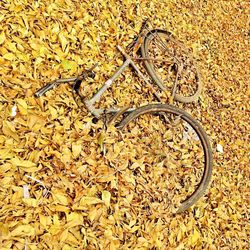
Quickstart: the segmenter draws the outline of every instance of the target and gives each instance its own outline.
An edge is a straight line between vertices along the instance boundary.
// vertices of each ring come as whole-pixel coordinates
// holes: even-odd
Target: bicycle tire
[[[207,134],[202,127],[193,117],[183,110],[173,106],[166,104],[148,104],[137,109],[133,111],[120,122],[117,127],[118,129],[123,130],[131,121],[135,119],[141,115],[148,113],[159,113],[165,112],[179,116],[191,126],[197,134],[200,140],[204,153],[204,168],[202,178],[194,192],[186,199],[182,202],[176,213],[180,213],[186,210],[199,200],[203,196],[209,185],[211,179],[212,173],[212,160],[213,162],[212,151]]]
[[[141,51],[142,57],[147,58],[149,57],[149,43],[154,37],[165,36],[171,39],[172,35],[170,32],[158,29],[155,29],[150,31],[145,35],[144,40],[141,47]],[[184,96],[178,93],[175,93],[174,98],[177,101],[184,103],[189,103],[195,101],[197,101],[202,91],[202,85],[200,73],[196,70],[196,76],[198,79],[198,85],[196,90],[194,94],[190,96]],[[161,90],[165,91],[166,87],[164,86],[163,82],[158,75],[155,69],[154,70],[154,65],[152,61],[148,60],[145,60],[144,63],[145,63],[145,67],[148,73],[152,78],[154,82],[158,85]],[[193,58],[192,59],[193,64],[195,67],[195,64]]]

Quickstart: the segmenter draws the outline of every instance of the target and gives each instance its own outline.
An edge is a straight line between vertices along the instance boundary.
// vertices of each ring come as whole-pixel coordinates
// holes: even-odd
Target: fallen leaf
[[[109,191],[104,190],[103,192],[102,190],[102,200],[103,200],[105,205],[108,207],[110,206],[111,194]]]
[[[2,31],[0,35],[0,45],[3,44],[6,39],[5,33]]]
[[[35,229],[30,225],[21,225],[17,226],[12,232],[11,230],[10,234],[13,238],[14,237],[23,236],[21,237],[34,236],[35,234]]]
[[[17,157],[13,157],[9,162],[15,167],[17,167],[21,169],[26,172],[34,172],[39,170],[39,168],[38,168],[37,164],[30,161],[21,159]]]
[[[100,199],[95,197],[83,197],[80,201],[80,205],[82,206],[89,205],[93,205],[97,204],[102,203],[104,202]]]

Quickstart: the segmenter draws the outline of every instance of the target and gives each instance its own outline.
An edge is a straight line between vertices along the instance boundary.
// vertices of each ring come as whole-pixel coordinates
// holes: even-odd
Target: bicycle
[[[200,124],[185,111],[173,106],[161,103],[155,104],[150,104],[136,109],[134,108],[118,110],[114,109],[98,109],[94,107],[95,103],[99,101],[103,94],[130,64],[137,73],[151,89],[158,101],[162,102],[159,94],[152,88],[151,84],[135,64],[133,60],[143,60],[145,63],[145,67],[148,73],[161,90],[166,90],[163,77],[157,66],[162,66],[165,60],[156,56],[163,52],[168,55],[167,65],[168,69],[173,76],[174,83],[172,89],[172,94],[174,99],[181,102],[190,102],[196,100],[201,92],[202,86],[198,70],[195,74],[194,78],[197,82],[196,91],[190,96],[184,96],[177,92],[178,81],[182,72],[187,66],[183,60],[178,57],[178,52],[182,57],[182,54],[173,48],[174,39],[170,33],[166,31],[157,29],[153,30],[148,30],[146,21],[142,26],[140,33],[129,46],[130,51],[134,49],[135,56],[140,49],[142,57],[132,57],[119,46],[117,48],[126,59],[122,65],[117,70],[91,98],[87,99],[81,96],[80,89],[82,81],[89,77],[94,78],[95,74],[93,70],[96,66],[89,70],[85,71],[76,77],[56,80],[48,84],[36,92],[34,96],[39,97],[49,90],[63,83],[74,82],[73,87],[73,92],[77,93],[83,101],[87,109],[97,118],[104,114],[114,114],[114,117],[121,115],[126,115],[117,126],[118,129],[122,130],[132,121],[144,114],[159,114],[161,120],[165,120],[165,125],[169,120],[165,114],[175,115],[185,122],[196,134],[201,142],[204,153],[204,170],[201,180],[196,189],[188,198],[183,201],[177,211],[178,213],[186,210],[192,205],[201,197],[202,197],[210,182],[212,173],[212,151],[206,133]],[[159,43],[159,49],[155,44]],[[188,126],[184,124],[180,127]],[[160,62],[160,65],[156,64]]]
[[[149,75],[162,91],[166,91],[166,86],[164,86],[164,80],[158,72],[156,62],[161,62],[160,67],[165,62],[174,75],[174,83],[172,89],[172,95],[175,100],[186,103],[192,102],[197,100],[202,90],[202,84],[200,75],[191,56],[190,61],[194,64],[195,74],[193,74],[194,80],[197,81],[197,88],[191,96],[186,96],[176,93],[178,83],[178,79],[183,71],[185,66],[188,66],[178,57],[182,56],[183,46],[180,46],[180,43],[174,39],[170,32],[158,29],[148,30],[147,25],[147,19],[143,24],[141,29],[138,35],[131,44],[128,45],[128,49],[137,48],[133,51],[135,55],[139,50],[141,48],[142,57],[132,57],[119,46],[117,46],[118,49],[126,59],[122,65],[117,70],[92,97],[91,99],[84,99],[85,106],[92,114],[98,118],[105,110],[95,108],[94,104],[99,101],[103,94],[122,73],[130,64],[137,73],[150,88],[152,90],[158,101],[161,101],[159,94],[152,88],[150,83],[136,65],[133,60],[143,60],[145,64],[145,67]],[[38,97],[42,95],[49,90],[62,83],[75,82],[73,89],[79,94],[80,85],[82,80],[89,76],[94,77],[93,69],[98,65],[96,64],[93,68],[84,72],[80,75],[76,77],[63,79],[59,79],[49,84],[37,91],[35,95]],[[172,58],[167,61],[163,59],[150,56],[152,53],[157,56],[162,51]],[[153,47],[154,51],[151,51],[151,44],[154,43],[154,39],[160,44],[159,51]],[[181,48],[181,52],[173,48],[173,43],[176,43],[177,47]],[[166,41],[168,45],[171,41],[171,52],[166,44]],[[111,108],[110,110],[106,110],[106,112],[115,112]],[[176,56],[176,53],[181,54]]]

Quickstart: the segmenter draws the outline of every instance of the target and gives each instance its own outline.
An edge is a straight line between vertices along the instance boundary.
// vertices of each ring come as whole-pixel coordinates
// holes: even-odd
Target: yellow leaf
[[[43,57],[50,52],[48,50],[46,47],[42,46],[41,48],[40,46],[39,52],[40,56]],[[38,58],[40,62],[41,59],[42,61],[42,58],[39,59],[38,57],[37,60]],[[37,61],[36,62],[37,64]]]
[[[68,236],[68,229],[67,229],[65,230],[64,230],[60,236],[60,242],[65,242]]]
[[[28,62],[30,60],[29,55],[30,54],[20,53],[17,52],[16,54],[18,59],[19,57],[19,59],[25,61],[23,62]]]
[[[53,205],[55,206],[51,205],[51,209],[52,211],[61,212],[69,212],[70,210],[70,208],[64,205]]]
[[[135,179],[134,178],[127,175],[124,176],[125,181],[133,184],[134,186],[135,184]]]
[[[32,162],[20,159],[17,157],[15,157],[11,159],[10,162],[14,165],[18,167],[24,167],[28,168],[31,167],[35,167],[33,166],[37,165]]]
[[[53,225],[48,229],[50,230],[48,230],[50,234],[55,235],[56,235],[60,232],[61,232],[62,227],[60,226],[62,225]]]
[[[114,239],[112,230],[111,229],[107,229],[104,231],[104,235],[107,239],[112,240]]]
[[[103,150],[105,138],[105,133],[101,132],[98,137],[97,141],[99,145],[101,148],[101,150]]]
[[[6,159],[14,157],[13,156],[13,152],[12,154],[10,149],[7,149],[3,148],[5,149],[0,149],[0,153],[1,159]]]
[[[88,157],[88,158],[85,159],[88,164],[94,166],[96,165],[96,161],[93,159]]]
[[[47,228],[47,225],[50,224],[51,224],[51,219],[49,224],[48,222],[48,217],[43,215],[44,214],[39,214],[40,224],[45,228]]]
[[[102,199],[107,207],[111,206],[110,205],[110,203],[111,195],[109,191],[104,190],[103,192],[102,190]]]
[[[2,129],[3,133],[7,136],[9,136],[16,140],[17,141],[19,141],[19,138],[17,134],[16,133],[15,126],[14,128],[13,124],[8,121],[3,121],[3,124]]]
[[[34,163],[38,163],[39,161],[40,156],[42,152],[42,151],[35,150],[33,151],[32,151],[30,155],[28,160],[34,162]]]
[[[57,226],[60,226],[60,222],[58,214],[54,214],[53,217],[53,224]]]
[[[39,50],[41,46],[37,41],[33,41],[30,43],[30,47],[34,50]]]
[[[137,220],[135,219],[136,220],[131,220],[128,226],[131,228],[132,227],[136,224]]]
[[[82,214],[75,212],[71,212],[73,213],[67,214],[67,223],[65,227],[70,228],[74,227],[78,225],[82,225],[83,221],[83,217]]]
[[[33,227],[30,225],[20,225],[11,232],[11,236],[15,237],[20,236],[33,236],[35,235],[35,231]]]
[[[14,5],[15,7],[14,6],[14,11],[17,13],[21,11],[23,9],[21,4]]]
[[[73,244],[74,245],[78,246],[79,244],[79,240],[77,240],[77,238],[73,235],[70,233],[69,232],[67,236],[66,243],[67,243],[71,245]]]
[[[32,245],[30,244],[29,246],[30,250],[38,250],[37,246],[36,245]]]
[[[51,119],[54,119],[58,117],[58,114],[56,109],[51,106],[49,106],[49,110],[51,115]]]
[[[97,218],[98,214],[99,214],[97,209],[93,209],[89,212],[88,217],[88,219],[92,222]]]
[[[36,164],[30,161],[26,160],[19,159],[18,157],[15,157],[11,159],[10,162],[14,166],[20,168],[26,172],[33,172],[39,170],[39,169]]]
[[[5,187],[6,188],[11,185],[12,179],[12,177],[8,176],[10,177],[7,176],[1,179],[1,185]],[[2,165],[1,167],[2,171],[5,165]],[[5,172],[9,170],[8,168],[3,170],[7,170],[3,172]]]
[[[0,35],[0,45],[3,44],[6,38],[5,33],[2,31]]]
[[[72,153],[74,158],[76,158],[80,156],[82,149],[82,145],[79,143],[72,143]]]
[[[72,250],[72,247],[67,244],[63,244],[62,250]],[[84,247],[84,249],[85,249],[85,248]]]
[[[198,240],[200,238],[200,234],[195,228],[193,234],[191,237],[191,244],[195,244]]]
[[[9,60],[11,61],[15,59],[17,57],[12,53],[6,53],[3,57],[4,59]]]
[[[88,205],[94,205],[99,203],[103,203],[104,202],[100,199],[95,197],[84,197],[80,200],[80,204],[81,206]]]
[[[68,41],[62,32],[60,32],[58,36],[59,38],[59,40],[61,44],[62,49],[64,52],[68,43]]]
[[[28,106],[25,100],[23,99],[16,99],[17,105],[19,110],[22,115],[27,115],[28,111],[27,113]]]
[[[27,125],[31,130],[36,132],[37,131],[43,127],[44,127],[44,126],[46,122],[46,120],[41,116],[33,114],[29,114],[27,124]]]
[[[39,201],[33,198],[23,198],[22,201],[23,199],[23,203],[30,207],[38,207],[38,205]]]
[[[8,42],[6,48],[10,51],[14,53],[15,53],[17,49],[16,48],[16,44],[14,43],[9,42],[9,44]]]
[[[7,236],[9,233],[9,229],[8,225],[4,224],[1,222],[0,223],[0,235],[3,236]]]
[[[57,203],[67,206],[68,205],[68,201],[67,196],[66,198],[63,194],[57,193],[53,193],[53,197],[56,204]]]
[[[61,63],[61,64],[65,70],[69,70],[73,69],[76,65],[75,66],[76,63],[72,61],[67,60],[63,60]]]
[[[139,229],[140,229],[140,226],[136,226],[132,227],[129,231],[131,233],[133,233]]]

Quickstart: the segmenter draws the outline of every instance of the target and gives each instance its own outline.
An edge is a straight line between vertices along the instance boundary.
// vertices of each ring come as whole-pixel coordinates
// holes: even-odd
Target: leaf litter
[[[80,1],[63,0],[57,1],[0,1],[0,84],[1,88],[0,99],[1,128],[0,141],[0,177],[1,181],[0,204],[0,249],[249,249],[249,203],[250,199],[249,174],[249,90],[248,83],[249,69],[248,54],[249,32],[247,28],[247,1],[167,1]],[[84,83],[84,94],[88,96],[100,87],[123,61],[121,55],[111,61],[118,53],[115,46],[126,46],[138,32],[144,17],[149,17],[153,25],[169,31],[191,50],[201,72],[204,90],[198,102],[193,104],[173,103],[192,114],[204,127],[209,136],[213,147],[214,163],[213,179],[207,194],[186,212],[175,215],[173,211],[195,186],[201,175],[200,163],[202,154],[192,131],[188,128],[179,133],[166,129],[158,117],[144,116],[132,123],[121,133],[111,124],[105,132],[103,121],[95,121],[83,106],[78,108],[67,85],[62,85],[39,99],[34,98],[34,92],[45,83],[61,77],[71,77],[98,62],[95,80]],[[152,94],[134,73],[127,69],[101,101],[100,105],[107,107],[116,106],[123,107],[140,106],[154,100]],[[168,93],[161,93],[166,102],[170,101]]]

